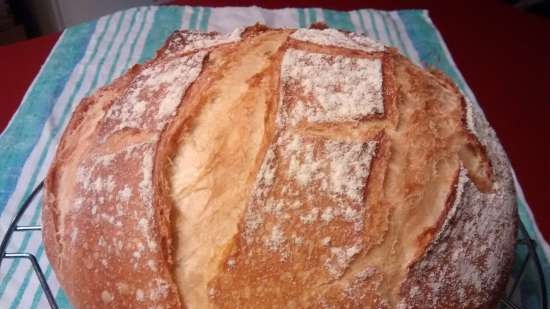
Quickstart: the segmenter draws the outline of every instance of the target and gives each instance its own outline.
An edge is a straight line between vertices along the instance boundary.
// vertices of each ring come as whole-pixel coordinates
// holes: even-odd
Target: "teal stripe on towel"
[[[8,271],[3,278],[2,282],[0,284],[0,297],[3,295],[8,284],[8,283],[14,275],[15,272],[20,263],[20,259],[15,259],[11,265]],[[38,167],[33,173],[24,194],[23,195],[24,197],[28,196],[37,182],[37,176],[39,169]],[[17,251],[23,251],[28,245],[31,233],[26,233],[26,234]],[[49,148],[46,146],[38,162],[37,166],[40,167],[43,163],[46,151]],[[37,216],[36,213],[33,216],[33,221],[36,221]],[[80,42],[80,40],[76,40],[70,43],[76,43]],[[84,50],[86,50],[88,45],[85,42],[84,46],[85,46]],[[52,136],[50,136],[50,141],[54,134],[52,132]],[[70,36],[70,31],[66,34]],[[21,201],[18,209],[23,202]],[[89,41],[89,39],[91,35],[87,37]],[[72,67],[76,66],[76,62]],[[33,93],[36,88],[33,88]],[[47,145],[51,143],[48,141]],[[95,22],[93,26],[95,28]],[[72,72],[72,69],[68,71]],[[39,96],[38,92],[36,95]],[[83,51],[82,55],[85,53]],[[59,93],[63,90],[61,89]]]
[[[208,26],[209,20],[211,13],[211,8],[205,7],[204,9],[203,7],[203,12],[199,28],[202,31],[206,31],[208,30]]]
[[[362,33],[368,36],[372,37],[372,35],[368,32],[366,27],[365,24],[364,18],[360,10],[355,11],[359,19],[361,27]]]
[[[343,30],[351,31],[355,31],[355,28],[352,22],[350,17],[349,12],[345,12],[337,11],[333,10],[323,9],[323,14],[325,22],[331,27]]]
[[[134,26],[134,22],[135,24],[136,17],[140,9],[138,8],[136,9],[134,9],[128,30],[125,34],[125,38],[126,40],[128,38],[128,34],[132,29]],[[118,63],[120,60],[120,53],[122,49],[122,45],[121,48],[118,49],[116,53],[114,62],[112,63]],[[109,82],[111,81],[116,66],[114,65],[113,65],[110,70],[108,74],[108,75],[112,77],[109,80]]]
[[[115,56],[116,60],[112,62],[110,68],[106,68],[109,72],[106,80],[111,80],[113,77],[113,71],[115,67],[119,64],[119,61],[124,61],[120,58],[119,51]],[[131,31],[134,27],[138,27],[141,25],[134,25],[136,15],[138,10],[136,9],[132,12],[126,11],[125,14],[131,13],[132,15],[131,20],[127,28],[127,33]],[[33,303],[38,302],[42,294],[42,290],[38,288],[34,295],[33,299]],[[122,48],[126,44],[134,46],[133,42],[127,42],[128,36],[126,35],[123,39],[122,45],[119,47]],[[51,267],[52,266],[48,265],[45,270],[45,277],[48,279],[52,271]],[[100,73],[99,69],[103,63],[108,54],[108,52],[98,66],[98,70],[94,79],[96,81]],[[118,36],[118,32],[122,29],[117,29],[117,33],[114,34],[113,40],[107,50],[111,50],[114,42],[114,38]],[[37,258],[39,259],[42,254],[43,247],[41,246],[38,251]],[[122,16],[119,22],[119,27],[121,22],[125,16]],[[132,52],[131,49],[128,58]],[[18,307],[15,307],[12,305],[13,309]],[[134,41],[138,39],[135,37]],[[92,89],[94,88],[92,85]]]
[[[106,78],[109,80],[113,78],[112,73],[113,75],[113,69],[118,65],[118,61],[113,61],[110,68],[106,68],[108,69],[110,73],[108,77]],[[127,42],[125,39],[122,45],[126,44],[130,45],[135,48],[135,42],[139,39],[136,37],[133,42]],[[129,24],[128,29],[130,32],[134,27],[138,27],[141,25],[134,25],[134,19],[131,20],[133,21]],[[46,278],[49,278],[49,274],[51,274],[51,267],[49,264],[45,271],[46,274]],[[42,292],[43,291],[39,290],[34,294],[34,299],[39,299],[38,294],[39,296]],[[99,70],[100,65],[98,65],[98,71],[96,71],[96,75],[95,78],[96,80],[100,73]],[[114,41],[115,40],[111,41],[110,45],[107,49],[107,51],[111,49],[114,42]],[[132,48],[128,56],[129,58],[133,51],[133,48]],[[40,249],[39,247],[39,253],[41,254],[42,245]],[[115,32],[114,37],[118,36]],[[105,58],[108,54],[107,54],[103,57]],[[121,59],[119,59],[119,61],[124,61]],[[134,18],[135,16],[135,11],[134,13]],[[124,38],[127,39],[128,37]],[[145,21],[142,22],[145,23]]]
[[[297,9],[298,11],[299,27],[302,28],[306,27],[306,21],[305,10],[303,9]]]
[[[439,69],[451,77],[458,85],[462,85],[461,81],[454,68],[448,60],[440,44],[441,44],[433,28],[424,19],[421,11],[411,10],[404,11],[399,11],[399,16],[407,26],[406,31],[419,55],[421,63],[426,67],[438,68]]]
[[[365,10],[367,13],[368,14],[371,27],[372,28],[374,33],[374,37],[376,40],[380,40],[380,35],[377,28],[375,23],[373,14],[371,10]]]
[[[38,303],[43,295],[44,294],[41,288],[39,287],[35,293],[33,299],[32,303],[30,308],[37,308],[38,304]],[[50,267],[48,267],[45,272],[45,277],[48,278],[49,278],[52,272],[52,268]],[[53,294],[53,291],[52,292]]]
[[[169,35],[180,28],[182,15],[182,10],[169,7],[159,7],[155,14],[152,29],[149,33],[141,56],[139,62],[142,63],[146,60],[153,58],[156,52],[165,42]]]
[[[190,18],[189,26],[189,30],[196,30],[196,28],[198,17],[200,10],[201,9],[197,7],[193,7],[192,10],[192,14]]]
[[[523,223],[530,237],[535,240],[538,244],[535,249],[540,260],[543,274],[546,276],[546,280],[549,280],[548,275],[550,273],[550,264],[547,258],[540,245],[541,241],[533,226],[533,223],[530,218],[528,214],[526,209],[528,206],[524,204],[522,200],[518,197],[517,204],[518,212],[520,219]],[[550,295],[550,284],[546,281],[546,291],[547,295]]]
[[[128,68],[131,64],[131,60],[133,52],[136,48],[137,42],[138,42],[139,32],[140,34],[144,30],[147,18],[148,11],[147,9],[144,13],[143,20],[139,27],[138,36],[137,36],[135,41],[132,44],[130,48],[131,51],[125,65],[124,64],[124,68]]]
[[[55,299],[60,308],[65,309],[71,309],[72,307],[66,295],[62,289],[60,289],[55,297]]]
[[[47,154],[47,151],[54,138],[62,127],[62,125],[70,114],[69,110],[73,104],[70,104],[74,101],[74,97],[81,85],[84,77],[84,72],[80,77],[76,87],[73,89],[73,93],[63,112],[61,121],[57,127],[53,128],[52,132],[39,158],[37,165],[38,167],[42,166]],[[0,285],[0,298],[4,293],[7,285],[13,276],[20,263],[20,259],[15,259],[7,273],[4,277]],[[34,187],[40,181],[37,179],[40,168],[38,168],[33,171],[31,178],[23,196],[29,196]],[[99,36],[98,41],[91,57],[90,56],[90,61],[94,58],[98,50],[99,43],[102,39],[109,26],[112,15],[107,18],[106,25],[102,32]],[[26,233],[24,238],[18,251],[26,251],[32,233]],[[40,208],[37,207],[34,214],[32,216],[32,224],[36,224],[39,218]],[[90,63],[88,62],[84,69],[85,73]]]
[[[22,285],[19,289],[15,298],[9,308],[12,309],[16,309],[18,308],[23,296],[25,291],[27,290],[30,280],[37,280],[35,273],[30,264],[27,271],[26,271]],[[43,254],[43,249],[44,251],[43,245],[39,245],[38,251],[35,256],[39,262]]]
[[[106,56],[101,59],[97,66],[97,71],[92,83],[91,90],[95,90],[98,85],[97,85],[100,74],[105,61],[107,60],[107,55],[111,49],[111,47],[113,44],[116,38],[121,30],[121,25],[123,21],[124,17],[125,14],[123,13],[117,22],[117,24],[115,32],[111,39],[111,41],[109,44],[109,48],[107,49]],[[114,66],[111,67],[114,68]]]
[[[390,24],[391,29],[392,29],[395,34],[398,45],[403,54],[410,58],[410,56],[405,46],[405,44],[396,22],[391,15],[386,12],[385,12],[384,16],[384,20],[386,24]]]
[[[306,11],[308,11],[309,19],[309,24],[313,24],[313,23],[317,22],[317,17],[315,9],[311,8]]]
[[[76,65],[83,57],[90,38],[95,30],[96,22],[89,22],[72,28],[63,35],[44,66],[10,124],[0,137],[0,166],[3,170],[0,174],[0,213],[2,213],[9,198],[13,193],[23,167],[39,138],[48,118],[51,113],[56,102]],[[70,49],[62,47],[65,46],[74,46]]]

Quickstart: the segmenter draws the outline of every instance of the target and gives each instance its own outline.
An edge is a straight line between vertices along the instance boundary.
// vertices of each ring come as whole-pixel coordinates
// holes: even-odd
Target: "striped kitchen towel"
[[[364,33],[398,49],[416,63],[426,67],[437,67],[453,78],[476,108],[480,109],[473,94],[455,65],[440,34],[431,21],[426,11],[418,10],[394,11],[360,10],[343,12],[313,8],[268,10],[256,7],[234,8],[180,7],[170,6],[160,7],[150,6],[121,11],[65,30],[27,92],[17,112],[0,138],[0,239],[4,234],[12,217],[21,205],[22,201],[44,177],[56,149],[56,145],[73,109],[83,97],[122,74],[129,67],[152,57],[170,33],[178,29],[190,29],[227,32],[237,27],[249,25],[259,22],[273,27],[306,27],[313,22],[322,21],[335,28]],[[0,271],[0,308],[48,308],[47,302],[27,261],[15,260],[5,260]],[[9,247],[9,251],[30,252],[36,255],[56,298],[61,308],[71,307],[59,285],[45,255],[40,233],[15,233]],[[540,234],[517,181],[519,213],[530,234],[538,242],[544,268],[549,275],[548,246]],[[21,223],[40,224],[40,197],[29,208]]]

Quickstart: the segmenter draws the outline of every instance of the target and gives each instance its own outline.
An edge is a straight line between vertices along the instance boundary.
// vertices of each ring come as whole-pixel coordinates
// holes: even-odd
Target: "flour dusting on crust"
[[[228,308],[426,308],[486,308],[504,284],[504,273],[512,257],[516,219],[511,172],[505,153],[479,110],[460,95],[445,78],[419,69],[394,50],[363,36],[330,29],[279,30],[256,26],[228,34],[175,31],[154,60],[130,70],[113,88],[101,90],[72,120],[47,183],[45,243],[53,254],[59,278],[79,307],[107,307],[181,308],[193,296],[203,304]],[[175,218],[166,199],[171,180],[164,178],[175,155],[171,142],[180,143],[186,133],[197,128],[202,120],[202,131],[213,154],[206,156],[195,138],[187,139],[198,147],[182,164],[197,164],[197,170],[213,175],[212,181],[196,182],[199,193],[183,203],[181,219],[189,221],[191,213],[198,217],[176,238],[170,229],[183,227]],[[484,147],[476,148],[494,169],[493,192],[488,190],[467,176],[481,168],[471,167],[469,153],[462,153],[463,137],[480,141]],[[195,245],[190,246],[192,255],[181,257],[170,248],[184,248],[190,230],[198,246],[216,258],[193,269],[189,280],[182,280],[177,265],[187,264],[198,255]],[[261,74],[251,74],[241,95],[231,99],[222,94],[236,88],[231,72],[244,73],[257,58],[262,58]],[[246,154],[247,170],[236,164],[246,143],[257,143]],[[206,209],[191,209],[204,195]],[[239,194],[227,194],[230,185],[240,189]],[[203,71],[194,91],[187,92]],[[54,205],[65,196],[64,208]],[[75,285],[85,277],[90,284]],[[79,133],[87,137],[80,146]],[[211,85],[225,85],[212,92]],[[199,223],[204,232],[196,232]]]
[[[172,58],[145,67],[135,79],[124,95],[112,105],[105,117],[105,126],[101,135],[105,139],[114,133],[126,129],[134,129],[160,131],[174,114],[181,101],[186,90],[198,76],[202,69],[202,63],[208,52],[200,51],[191,55]]]
[[[182,30],[174,33],[168,39],[164,55],[168,55],[183,52],[198,51],[196,50],[211,48],[222,44],[233,43],[241,40],[241,35],[244,29],[242,28],[238,28],[230,33],[222,34],[215,32],[211,32],[207,33],[203,32]]]
[[[347,33],[334,29],[325,29],[321,30],[317,29],[297,29],[291,36],[292,39],[308,42],[316,44],[340,47],[364,51],[367,52],[377,52],[384,51],[385,46],[365,36],[353,33]]]
[[[287,98],[283,97],[286,101],[282,103],[282,111],[279,116],[279,123],[283,124],[288,120],[292,126],[302,121],[313,123],[357,120],[373,114],[383,114],[384,110],[382,88],[382,63],[380,59],[372,59],[356,58],[318,54],[294,49],[290,49],[285,53],[281,69],[281,78],[283,95],[292,89],[299,89],[303,96],[298,98],[294,97]]]
[[[255,243],[263,244],[269,254],[276,254],[283,259],[296,248],[303,245],[303,239],[308,239],[308,243],[323,243],[328,257],[318,261],[320,266],[324,266],[329,276],[340,277],[362,247],[360,235],[364,225],[364,218],[366,214],[364,191],[371,164],[377,145],[377,141],[363,142],[347,142],[331,140],[320,137],[307,137],[284,130],[268,152],[262,165],[252,192],[252,199],[247,209],[243,234],[245,243],[251,246]],[[347,226],[349,238],[345,240],[335,239],[331,240],[323,231],[329,225]],[[272,175],[278,175],[275,180]]]
[[[509,220],[516,217],[514,205],[514,187],[508,159],[493,130],[481,113],[472,113],[469,106],[468,126],[471,131],[475,124],[475,133],[486,149],[495,174],[492,193],[481,193],[468,177],[459,177],[459,186],[453,212],[449,220],[456,224],[445,224],[437,242],[431,246],[423,259],[411,267],[408,277],[401,287],[402,300],[399,308],[408,308],[443,307],[447,304],[461,304],[468,308],[488,305],[487,300],[494,299],[494,295],[488,294],[503,288],[507,279],[502,272],[511,264],[516,228],[509,228],[517,223]]]

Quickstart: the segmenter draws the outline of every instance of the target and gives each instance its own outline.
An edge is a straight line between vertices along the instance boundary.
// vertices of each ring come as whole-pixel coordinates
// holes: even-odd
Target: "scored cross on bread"
[[[471,173],[479,180],[478,188],[487,192],[491,187],[491,168],[477,140],[467,129],[465,103],[457,99],[443,103],[438,97],[408,98],[407,103],[397,102],[393,62],[397,61],[390,52],[366,52],[316,46],[290,40],[283,55],[280,77],[280,99],[271,143],[268,147],[247,207],[244,222],[239,231],[241,238],[226,261],[227,269],[211,287],[215,299],[217,290],[235,290],[236,296],[222,292],[219,297],[230,307],[250,306],[285,307],[289,299],[298,298],[310,303],[340,289],[356,288],[369,297],[369,304],[374,305],[382,299],[389,299],[397,284],[390,281],[403,280],[406,268],[429,244],[452,204],[461,162],[479,164]],[[367,269],[380,273],[380,279],[354,283],[355,276]],[[235,285],[253,290],[255,303],[250,303]],[[408,217],[407,227],[386,232],[387,228]],[[383,294],[369,293],[369,284],[379,284],[381,280]],[[425,85],[400,85],[403,96],[419,87]],[[443,85],[450,94],[459,95],[453,86],[442,81]],[[399,74],[415,74],[410,67]],[[277,273],[265,278],[270,270]],[[461,160],[460,154],[471,157]],[[393,210],[393,218],[387,217]]]
[[[507,277],[514,242],[515,218],[512,183],[506,157],[485,121],[473,110],[453,83],[440,72],[420,69],[396,51],[362,36],[329,29],[272,29],[256,26],[227,35],[175,32],[153,60],[135,68],[79,105],[66,131],[46,183],[47,195],[44,215],[46,252],[75,307],[92,308],[160,307],[165,308],[424,308],[481,308],[493,304]],[[83,276],[90,279],[88,284],[77,284]]]

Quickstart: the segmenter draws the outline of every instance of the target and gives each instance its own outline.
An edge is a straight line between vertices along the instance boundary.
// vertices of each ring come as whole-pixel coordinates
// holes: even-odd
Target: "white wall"
[[[162,0],[69,0],[20,0],[25,2],[42,35],[43,34],[60,31],[65,28],[87,21],[99,18],[104,15],[110,14],[116,11],[138,6],[149,5],[156,3],[162,3]]]
[[[148,5],[153,4],[154,0],[49,0],[56,5],[59,12],[58,16],[60,24],[64,27],[68,27],[82,22],[98,18],[98,17],[115,12],[115,11],[129,8],[137,6]]]

